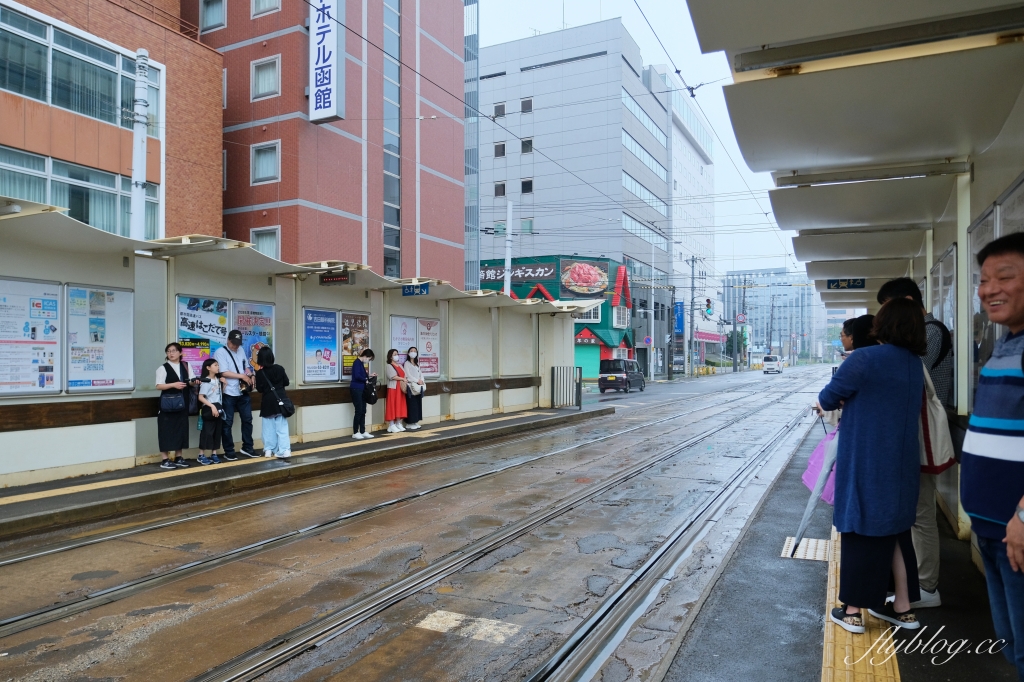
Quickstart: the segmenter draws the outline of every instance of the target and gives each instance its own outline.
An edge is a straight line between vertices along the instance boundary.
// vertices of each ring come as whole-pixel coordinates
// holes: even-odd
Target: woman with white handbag
[[[418,348],[410,347],[406,353],[407,359],[403,366],[407,379],[406,386],[407,414],[405,421],[406,428],[410,430],[416,430],[421,428],[420,422],[422,418],[422,401],[425,389],[425,384],[422,373],[418,364]]]

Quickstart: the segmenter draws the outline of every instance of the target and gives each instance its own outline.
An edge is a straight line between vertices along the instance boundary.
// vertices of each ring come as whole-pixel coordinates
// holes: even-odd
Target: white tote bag
[[[937,397],[934,387],[926,367],[924,373],[925,387],[919,423],[920,463],[922,473],[937,474],[953,466],[956,462],[945,409]]]

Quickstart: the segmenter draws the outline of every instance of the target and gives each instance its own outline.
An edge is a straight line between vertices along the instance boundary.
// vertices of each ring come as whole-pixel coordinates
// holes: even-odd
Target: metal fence
[[[551,408],[570,407],[576,407],[582,410],[582,366],[552,366],[551,371]]]

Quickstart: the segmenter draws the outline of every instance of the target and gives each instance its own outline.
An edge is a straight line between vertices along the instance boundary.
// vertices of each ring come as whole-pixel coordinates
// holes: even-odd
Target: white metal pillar
[[[148,50],[139,48],[136,55],[136,74],[134,100],[132,175],[130,211],[130,230],[129,235],[133,240],[146,240],[145,219],[145,198],[147,154],[148,102]]]

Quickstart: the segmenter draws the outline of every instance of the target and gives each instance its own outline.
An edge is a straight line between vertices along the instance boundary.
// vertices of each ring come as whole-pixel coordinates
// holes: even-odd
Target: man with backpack
[[[914,302],[920,309],[924,317],[927,337],[927,350],[922,359],[934,386],[936,396],[943,405],[949,405],[952,400],[953,376],[953,350],[951,333],[945,325],[925,309],[920,288],[912,279],[904,277],[888,281],[880,289],[877,295],[878,303],[883,304],[892,299],[905,298]],[[917,514],[912,531],[913,544],[917,555],[921,599],[911,605],[914,609],[941,606],[941,598],[938,589],[940,546],[936,514],[936,485],[937,471],[928,471],[922,466]]]

